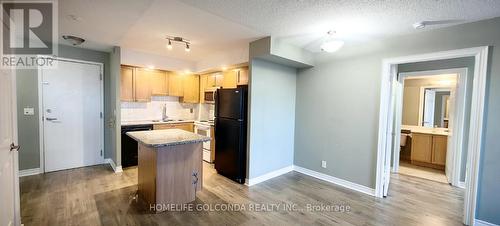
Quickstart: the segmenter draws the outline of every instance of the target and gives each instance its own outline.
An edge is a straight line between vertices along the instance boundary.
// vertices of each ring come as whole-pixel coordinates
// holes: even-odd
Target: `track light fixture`
[[[169,50],[171,50],[173,48],[172,45],[170,38],[168,41],[167,48]]]
[[[167,49],[169,50],[173,49],[172,42],[176,42],[185,44],[185,50],[186,52],[190,52],[190,41],[181,37],[171,36],[166,36],[167,41],[168,39]]]

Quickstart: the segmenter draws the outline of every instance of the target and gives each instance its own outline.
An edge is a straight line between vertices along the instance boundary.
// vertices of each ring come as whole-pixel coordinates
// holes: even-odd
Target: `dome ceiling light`
[[[332,53],[337,51],[344,46],[344,41],[340,40],[335,37],[336,33],[335,31],[329,31],[327,34],[328,37],[325,40],[322,44],[321,46],[321,50],[325,52]]]

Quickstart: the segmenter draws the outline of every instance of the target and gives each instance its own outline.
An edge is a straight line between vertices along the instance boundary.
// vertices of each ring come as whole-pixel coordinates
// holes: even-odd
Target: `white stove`
[[[201,120],[203,121],[195,121],[194,124],[195,125],[194,129],[197,134],[209,137],[210,137],[214,136],[211,133],[211,128],[214,124],[214,122],[212,121],[205,121]],[[203,143],[203,160],[207,162],[211,163],[213,162],[211,150],[211,141],[208,141]]]

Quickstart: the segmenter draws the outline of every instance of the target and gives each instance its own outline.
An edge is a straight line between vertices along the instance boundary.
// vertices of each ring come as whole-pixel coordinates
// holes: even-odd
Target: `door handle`
[[[45,118],[47,121],[52,122],[60,122],[62,121],[57,120],[57,118]]]
[[[10,151],[19,151],[20,147],[20,145],[17,145],[17,146],[13,143],[11,143],[10,147]]]

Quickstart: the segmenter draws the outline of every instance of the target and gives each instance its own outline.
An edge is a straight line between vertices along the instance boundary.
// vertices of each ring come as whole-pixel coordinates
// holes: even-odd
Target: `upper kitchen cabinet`
[[[169,73],[168,77],[169,77],[168,85],[169,95],[172,96],[182,97],[184,94],[184,90],[183,75],[175,73]]]
[[[121,80],[120,84],[121,88],[121,94],[120,98],[122,102],[123,101],[131,102],[135,101],[134,90],[134,78],[135,68],[126,66],[122,66],[121,69]]]
[[[248,68],[240,68],[238,72],[237,79],[237,85],[248,85],[249,77],[249,72]]]
[[[151,100],[152,90],[151,84],[152,82],[151,71],[148,69],[140,68],[136,68],[136,72],[134,77],[135,83],[134,81],[135,95],[135,101],[140,102],[148,102]]]
[[[210,88],[221,87],[223,83],[223,76],[221,72],[217,72],[209,74],[205,75],[207,76],[206,88]]]
[[[121,101],[134,102],[145,102],[150,101],[151,93],[150,82],[150,78],[147,74],[143,69],[126,66],[121,65],[121,70],[121,95],[120,97]]]
[[[183,91],[182,102],[187,103],[199,103],[200,95],[200,85],[199,76],[197,75],[183,75]]]
[[[167,72],[159,70],[151,70],[149,71],[150,79],[151,92],[153,96],[167,96],[168,94],[168,77]]]
[[[223,79],[222,88],[236,88],[237,86],[237,78],[238,72],[235,70],[227,70],[223,72]]]
[[[236,88],[238,84],[239,85],[247,85],[248,83],[248,68],[238,68],[236,69],[228,70],[223,73],[223,82],[222,87],[225,88]]]

